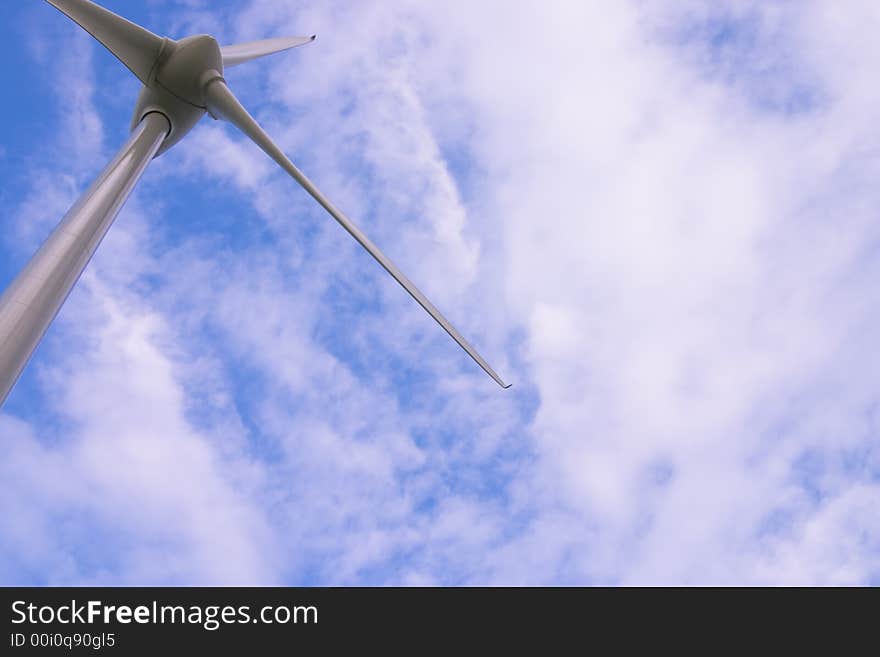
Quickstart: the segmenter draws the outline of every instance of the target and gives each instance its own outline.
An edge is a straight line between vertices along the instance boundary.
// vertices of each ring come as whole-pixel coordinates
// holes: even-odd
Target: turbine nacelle
[[[156,156],[167,150],[179,141],[195,126],[205,113],[207,108],[204,96],[206,86],[216,80],[221,80],[224,67],[221,47],[214,37],[207,35],[197,35],[178,40],[164,39],[148,81],[140,93],[132,119],[132,130],[149,112],[159,112],[165,115],[171,125],[171,130]]]

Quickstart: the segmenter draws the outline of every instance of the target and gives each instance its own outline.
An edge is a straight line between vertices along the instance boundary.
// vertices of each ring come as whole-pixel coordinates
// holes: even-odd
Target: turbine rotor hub
[[[195,35],[173,42],[171,47],[164,50],[155,70],[154,83],[185,102],[203,109],[206,107],[203,95],[205,73],[211,71],[222,77],[223,71],[223,59],[220,47],[216,39],[208,35]]]

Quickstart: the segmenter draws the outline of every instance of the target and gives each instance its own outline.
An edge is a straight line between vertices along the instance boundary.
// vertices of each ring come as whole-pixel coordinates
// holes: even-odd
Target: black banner
[[[305,647],[328,650],[354,645],[410,648],[414,654],[439,647],[467,649],[475,638],[499,647],[532,644],[568,646],[610,640],[616,649],[633,648],[648,640],[669,646],[709,631],[727,645],[743,643],[748,635],[805,635],[842,620],[848,639],[872,627],[878,595],[876,589],[823,591],[797,590],[720,590],[525,588],[8,588],[2,589],[4,629],[2,654],[48,653],[143,654],[221,651],[248,654],[255,650],[290,651]]]

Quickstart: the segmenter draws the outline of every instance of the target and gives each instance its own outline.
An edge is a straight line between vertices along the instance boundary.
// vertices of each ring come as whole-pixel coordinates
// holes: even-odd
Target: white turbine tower
[[[309,193],[394,278],[501,387],[508,387],[489,365],[404,274],[349,219],[326,198],[284,154],[232,94],[223,77],[223,69],[311,42],[315,37],[278,38],[223,47],[210,35],[197,35],[178,40],[160,37],[87,0],[46,0],[96,38],[144,84],[132,119],[132,135],[105,169],[80,198],[0,298],[0,405],[2,405],[35,349],[150,161],[182,139],[205,114],[231,122],[251,139]]]

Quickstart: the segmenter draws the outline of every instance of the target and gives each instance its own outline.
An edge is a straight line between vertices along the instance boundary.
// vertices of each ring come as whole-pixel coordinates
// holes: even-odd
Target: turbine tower
[[[87,31],[124,64],[144,85],[136,104],[130,136],[114,158],[71,209],[0,298],[0,407],[120,210],[151,161],[182,139],[206,113],[215,119],[227,120],[241,130],[316,200],[395,279],[473,359],[498,385],[509,388],[489,365],[405,275],[346,217],[285,155],[234,96],[223,76],[224,70],[248,61],[312,42],[315,36],[271,39],[222,47],[210,35],[197,35],[178,40],[161,37],[87,0],[46,0]]]

